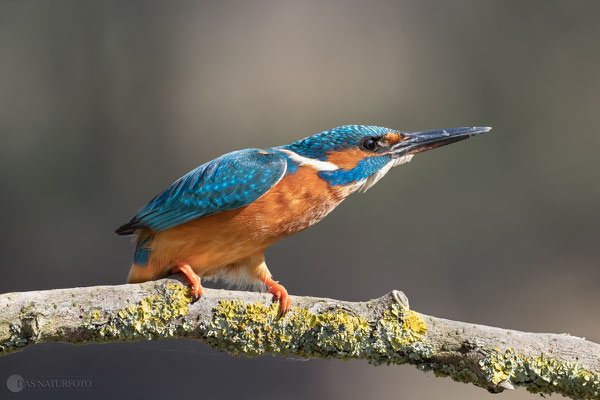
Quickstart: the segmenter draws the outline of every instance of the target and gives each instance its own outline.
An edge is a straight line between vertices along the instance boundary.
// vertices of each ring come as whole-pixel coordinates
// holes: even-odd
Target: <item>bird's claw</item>
[[[286,289],[280,284],[276,282],[269,278],[265,280],[265,285],[266,283],[269,289],[267,293],[273,294],[275,302],[280,302],[280,313],[282,317],[289,311],[291,302],[290,303],[289,295]]]
[[[182,261],[178,261],[177,266],[170,270],[172,274],[180,272],[183,274],[186,281],[186,285],[190,287],[190,293],[192,297],[192,303],[196,302],[203,294],[203,289],[201,285],[201,281],[199,276],[192,270],[191,266],[187,263]]]

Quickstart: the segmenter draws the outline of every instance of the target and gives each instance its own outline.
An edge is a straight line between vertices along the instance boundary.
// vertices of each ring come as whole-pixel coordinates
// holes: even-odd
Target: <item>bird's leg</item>
[[[272,275],[268,269],[264,259],[264,250],[242,261],[244,266],[245,264],[249,276],[255,278],[266,285],[268,289],[268,293],[273,294],[275,302],[280,302],[280,315],[282,316],[286,314],[290,307],[290,299],[287,290],[280,284],[272,279]]]
[[[184,274],[188,281],[188,285],[191,285],[191,293],[195,301],[203,294],[200,277],[194,272],[188,262],[181,260],[176,261],[177,266],[171,269],[170,273],[173,274],[180,272]]]
[[[269,276],[261,279],[261,280],[268,288],[267,292],[274,295],[274,299],[276,302],[280,302],[280,310],[282,316],[286,314],[290,307],[290,302],[289,295],[287,291],[284,286],[275,281]]]

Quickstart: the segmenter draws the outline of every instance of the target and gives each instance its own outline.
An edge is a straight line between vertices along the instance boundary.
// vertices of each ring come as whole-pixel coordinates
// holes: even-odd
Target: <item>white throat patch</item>
[[[365,192],[387,174],[392,167],[403,164],[408,162],[412,160],[413,155],[412,154],[399,157],[390,161],[383,167],[378,171],[371,175],[367,178],[360,181],[354,183],[353,191],[357,191],[361,193]]]

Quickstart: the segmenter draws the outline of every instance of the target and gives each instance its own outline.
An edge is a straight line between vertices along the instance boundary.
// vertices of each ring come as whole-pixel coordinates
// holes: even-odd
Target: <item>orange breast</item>
[[[333,189],[324,181],[317,176],[317,171],[311,167],[304,166],[299,168],[296,173],[286,176],[266,194],[258,200],[243,209],[239,216],[241,223],[255,226],[257,229],[266,230],[267,236],[278,240],[300,231],[321,220],[341,202],[343,198],[338,191]]]
[[[310,167],[299,167],[298,172],[286,176],[276,185],[258,200],[247,206],[191,221],[157,234],[153,240],[150,261],[154,268],[167,268],[179,259],[188,259],[196,272],[209,274],[208,268],[218,268],[263,251],[275,242],[302,230],[319,221],[342,201],[344,197],[317,176],[317,171]]]

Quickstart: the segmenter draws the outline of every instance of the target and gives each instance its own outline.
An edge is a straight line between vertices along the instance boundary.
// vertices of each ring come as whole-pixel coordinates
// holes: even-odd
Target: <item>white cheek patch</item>
[[[339,167],[333,163],[319,160],[317,160],[302,156],[288,149],[278,148],[277,150],[288,154],[291,159],[301,165],[307,165],[312,167],[319,171],[334,171],[339,169]]]
[[[387,174],[392,167],[403,164],[408,162],[412,160],[413,154],[409,155],[405,155],[397,158],[390,161],[383,167],[378,171],[374,173],[367,178],[357,182],[353,186],[353,191],[357,191],[361,193],[365,192]]]

